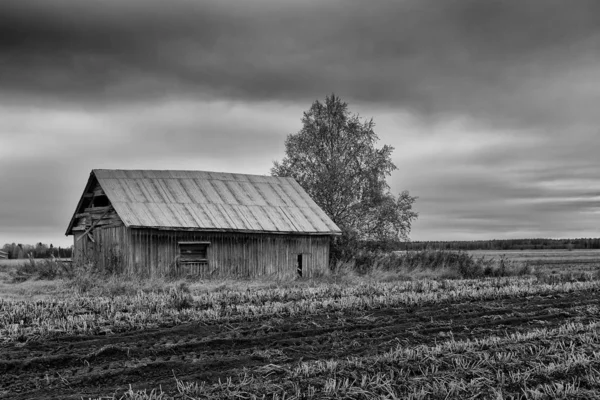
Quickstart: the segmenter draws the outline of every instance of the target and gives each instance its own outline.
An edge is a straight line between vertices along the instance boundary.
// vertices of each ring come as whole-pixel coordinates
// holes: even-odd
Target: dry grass
[[[566,261],[570,260],[595,262],[600,262],[600,250],[508,250],[504,251],[498,250],[474,250],[466,252],[476,257],[497,258],[504,257],[509,260],[514,261]]]
[[[30,301],[49,300],[63,295],[68,293],[68,287],[63,280],[45,281],[35,281],[31,280],[19,283],[13,283],[9,280],[3,279],[0,273],[0,299],[19,301]]]
[[[30,267],[30,260],[22,259],[18,260],[0,260],[0,299],[9,300],[17,300],[32,301],[45,300],[58,297],[72,293],[72,289],[66,280],[14,279],[19,276],[21,271]],[[35,260],[41,264],[44,260]]]
[[[563,280],[548,282],[541,276],[502,277],[467,280],[455,279],[458,270],[441,263],[437,268],[407,267],[398,271],[382,265],[360,275],[349,265],[343,265],[335,272],[316,279],[277,280],[273,277],[249,280],[229,279],[194,281],[157,279],[140,280],[114,276],[80,275],[72,279],[10,281],[10,273],[0,270],[0,337],[5,338],[6,346],[71,336],[91,337],[170,327],[199,321],[204,326],[230,326],[235,323],[261,323],[286,325],[287,321],[300,316],[328,315],[333,319],[359,311],[367,320],[375,311],[387,308],[417,311],[436,304],[446,313],[450,304],[473,304],[492,299],[498,307],[508,299],[562,298],[583,291],[593,297],[600,288],[599,274],[582,281]],[[532,315],[523,314],[523,333],[504,333],[493,324],[489,334],[471,339],[472,330],[459,340],[445,334],[432,343],[390,342],[390,351],[314,360],[273,361],[243,370],[243,375],[233,375],[223,381],[208,383],[177,380],[177,388],[165,393],[158,387],[151,393],[130,390],[121,397],[115,395],[102,398],[124,399],[287,398],[415,398],[597,398],[600,386],[598,375],[600,340],[598,333],[598,306],[591,304],[571,310],[573,318],[558,326],[529,327]],[[256,349],[254,356],[269,359],[286,353],[278,348]],[[248,342],[247,331],[228,329],[229,339]],[[331,335],[331,348],[342,348],[342,344],[353,344],[340,334],[340,340]],[[514,310],[510,308],[507,317],[514,321]],[[557,318],[566,312],[556,308]],[[461,325],[448,332],[459,332]],[[344,325],[349,321],[337,318]],[[534,315],[541,319],[548,315]],[[2,297],[13,301],[3,302]]]
[[[29,261],[25,259],[12,260],[4,259],[0,259],[0,273],[7,270],[21,266],[27,263]]]
[[[32,301],[63,297],[78,293],[92,296],[133,295],[139,292],[150,293],[160,293],[185,286],[193,296],[202,293],[269,289],[308,288],[326,284],[352,285],[363,282],[388,282],[427,279],[457,279],[464,278],[457,270],[446,265],[442,265],[436,268],[391,268],[381,265],[372,269],[366,274],[358,274],[350,264],[340,265],[335,271],[314,279],[281,280],[271,276],[252,279],[186,280],[182,279],[174,280],[158,278],[141,280],[115,276],[99,277],[83,274],[72,279],[38,280],[34,276],[22,282],[14,282],[15,271],[28,264],[30,260],[0,260],[0,299]],[[467,252],[476,260],[482,258],[489,260],[491,266],[496,269],[500,259],[505,259],[505,264],[517,267],[529,265],[529,271],[541,278],[568,275],[578,276],[584,274],[600,275],[600,251],[592,250],[530,251],[505,252],[495,251],[479,251]],[[585,263],[578,264],[582,259]]]
[[[503,259],[510,262],[522,263],[531,267],[535,270],[535,274],[539,276],[552,277],[567,275],[572,275],[575,277],[582,275],[600,275],[600,250],[552,250],[494,251],[477,250],[467,252],[475,257],[481,257],[494,260]]]

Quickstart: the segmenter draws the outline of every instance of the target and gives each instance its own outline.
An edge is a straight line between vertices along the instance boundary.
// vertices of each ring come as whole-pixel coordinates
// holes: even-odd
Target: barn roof
[[[341,234],[340,229],[336,225],[293,178],[200,171],[126,170],[112,170],[96,169],[91,172],[87,189],[95,179],[100,185],[125,226],[134,228],[181,229],[227,231],[246,231],[309,234]],[[72,234],[76,211],[67,230],[67,235]],[[83,194],[77,209],[82,206]]]

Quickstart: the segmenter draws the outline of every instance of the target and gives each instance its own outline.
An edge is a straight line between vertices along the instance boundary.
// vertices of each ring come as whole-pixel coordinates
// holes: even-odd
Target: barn
[[[118,170],[94,169],[91,173],[65,234],[74,236],[73,259],[75,263],[92,265],[105,271],[143,277],[177,276],[220,277],[242,277],[275,276],[282,278],[299,276],[311,277],[328,270],[330,241],[332,236],[341,234],[340,230],[293,178],[200,171]]]

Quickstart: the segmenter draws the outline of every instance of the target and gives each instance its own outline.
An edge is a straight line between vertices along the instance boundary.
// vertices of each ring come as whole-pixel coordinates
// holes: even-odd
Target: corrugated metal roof
[[[339,234],[340,230],[294,179],[278,177],[199,171],[119,170],[96,169],[92,171],[125,225],[131,227],[211,230],[325,234]]]

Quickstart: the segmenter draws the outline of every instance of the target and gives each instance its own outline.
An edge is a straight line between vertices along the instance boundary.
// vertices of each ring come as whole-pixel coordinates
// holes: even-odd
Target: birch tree
[[[324,102],[317,100],[303,115],[302,128],[298,133],[288,135],[285,142],[285,157],[280,161],[274,162],[271,172],[275,176],[287,176],[295,178],[317,203],[343,231],[343,236],[335,241],[333,254],[336,258],[347,259],[352,257],[353,251],[360,243],[408,240],[412,222],[418,217],[412,206],[416,199],[405,190],[397,195],[392,194],[386,180],[396,168],[391,158],[394,148],[386,144],[377,149],[376,144],[379,140],[374,131],[375,124],[372,119],[363,120],[356,114],[351,114],[346,103],[333,94],[326,97]]]

